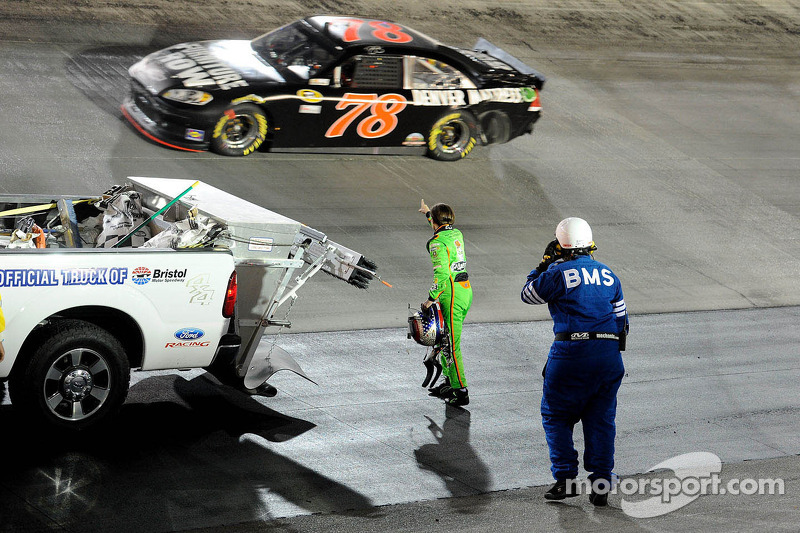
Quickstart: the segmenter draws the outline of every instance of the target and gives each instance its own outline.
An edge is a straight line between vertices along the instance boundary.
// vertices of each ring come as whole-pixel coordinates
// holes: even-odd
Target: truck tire
[[[468,155],[477,143],[476,136],[477,132],[476,119],[471,112],[461,109],[457,109],[443,114],[432,126],[427,139],[427,155],[432,158],[443,161],[456,161],[462,159]]]
[[[262,145],[266,138],[268,130],[268,124],[265,112],[259,107],[253,104],[241,104],[227,110],[220,116],[215,125],[212,133],[211,146],[212,151],[227,156],[245,156],[254,152]]]
[[[23,414],[52,427],[73,430],[83,430],[99,423],[117,411],[126,400],[130,377],[130,366],[122,346],[118,340],[107,331],[93,324],[79,320],[66,319],[56,321],[35,332],[40,341],[32,351],[31,356],[24,362],[26,366],[11,376],[9,389],[12,405],[21,410]]]

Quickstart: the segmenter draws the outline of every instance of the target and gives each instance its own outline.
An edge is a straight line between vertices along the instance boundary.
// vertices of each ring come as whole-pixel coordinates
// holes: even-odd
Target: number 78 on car
[[[245,156],[261,150],[366,153],[423,153],[438,160],[455,161],[466,157],[475,146],[502,143],[531,132],[541,113],[540,92],[546,80],[542,74],[482,38],[471,50],[447,46],[404,25],[379,20],[312,15],[250,40],[217,40],[183,43],[152,53],[130,67],[131,91],[121,108],[124,117],[148,140],[171,148],[192,151],[212,151],[222,155]]]

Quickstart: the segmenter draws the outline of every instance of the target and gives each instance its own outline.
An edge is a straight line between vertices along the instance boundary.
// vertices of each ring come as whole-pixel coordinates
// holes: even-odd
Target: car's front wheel
[[[427,140],[427,155],[435,159],[445,161],[456,161],[465,157],[470,153],[477,143],[476,137],[477,133],[476,120],[473,114],[466,110],[453,110],[442,115],[431,128]]]
[[[214,152],[228,156],[245,156],[254,152],[262,145],[266,138],[268,130],[268,123],[266,115],[262,109],[252,104],[241,104],[225,111],[218,119],[214,127],[211,143],[211,148]]]

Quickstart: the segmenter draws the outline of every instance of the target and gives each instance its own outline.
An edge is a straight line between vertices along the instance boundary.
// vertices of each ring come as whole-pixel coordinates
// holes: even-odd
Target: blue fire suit
[[[610,481],[614,463],[615,420],[618,392],[624,373],[619,340],[602,338],[608,334],[627,334],[628,315],[619,279],[609,268],[586,254],[570,260],[553,262],[544,272],[531,271],[521,293],[522,301],[529,304],[547,304],[553,320],[554,334],[591,333],[586,340],[555,340],[551,346],[544,372],[543,394],[541,404],[542,421],[550,453],[552,475],[556,480],[576,478],[578,473],[578,456],[573,443],[573,428],[578,421],[582,421],[585,441],[584,467],[589,473],[590,480],[604,479]]]

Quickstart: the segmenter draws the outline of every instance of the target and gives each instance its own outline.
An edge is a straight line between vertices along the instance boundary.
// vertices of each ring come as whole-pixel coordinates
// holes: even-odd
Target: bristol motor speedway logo
[[[132,280],[135,284],[140,285],[146,284],[152,280],[152,274],[151,270],[145,267],[138,267],[132,270]]]
[[[152,270],[146,267],[136,267],[132,272],[132,281],[138,285],[144,285],[152,281],[153,283],[166,282],[183,282],[186,278],[188,269],[162,269],[156,268]]]

